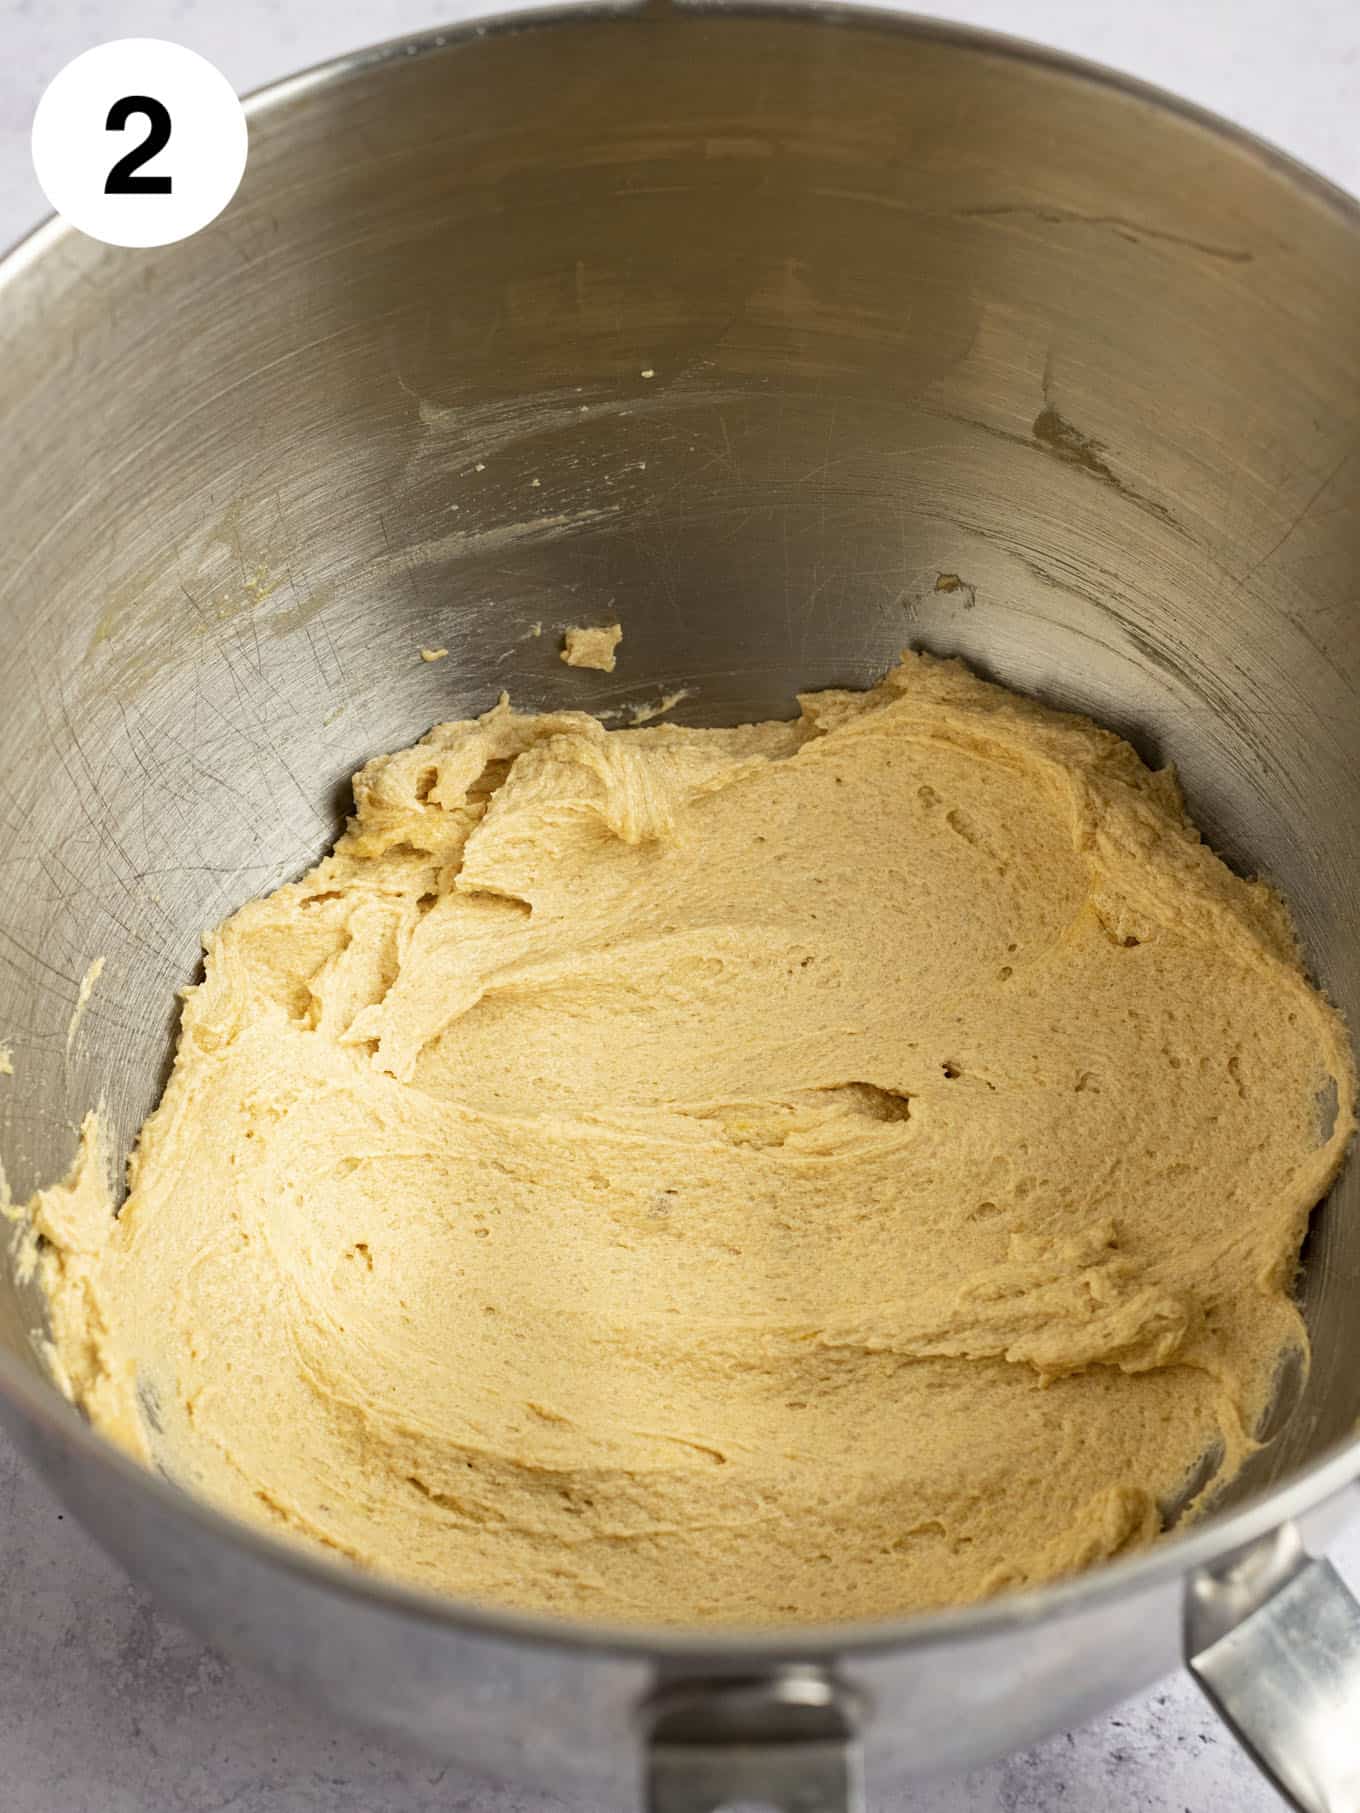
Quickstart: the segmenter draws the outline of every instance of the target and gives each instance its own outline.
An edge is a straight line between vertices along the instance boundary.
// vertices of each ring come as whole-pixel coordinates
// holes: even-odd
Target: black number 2
[[[145,116],[150,128],[144,140],[116,162],[109,172],[104,188],[104,193],[113,195],[166,194],[171,193],[171,177],[167,175],[136,175],[140,167],[163,149],[171,137],[171,119],[168,109],[156,98],[143,95],[129,95],[119,99],[110,108],[106,121],[106,131],[123,131],[131,117],[138,114]]]

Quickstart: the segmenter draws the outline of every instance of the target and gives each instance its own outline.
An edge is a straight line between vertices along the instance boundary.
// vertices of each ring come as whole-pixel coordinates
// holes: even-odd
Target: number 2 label
[[[49,84],[33,117],[32,150],[35,172],[49,203],[70,225],[107,244],[131,248],[167,245],[205,229],[231,200],[244,174],[248,148],[247,123],[239,100],[222,72],[187,48],[159,39],[121,39],[89,49],[66,65]]]
[[[105,128],[110,131],[124,131],[133,115],[145,116],[149,128],[143,141],[114,164],[105,181],[104,192],[110,195],[146,194],[168,194],[172,192],[172,177],[167,174],[142,175],[136,174],[144,164],[165,148],[171,138],[171,119],[168,109],[156,98],[145,95],[129,95],[121,98],[109,109]]]

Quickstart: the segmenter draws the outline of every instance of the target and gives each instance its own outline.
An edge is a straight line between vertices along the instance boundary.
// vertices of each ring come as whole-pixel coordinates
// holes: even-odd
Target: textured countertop
[[[533,1813],[551,1813],[553,1803],[392,1755],[290,1704],[275,1686],[225,1663],[159,1615],[51,1500],[0,1440],[0,1806],[8,1813]],[[1154,80],[1251,127],[1351,190],[1360,191],[1360,16],[1351,0],[1151,0],[1130,8],[1083,0],[935,0],[931,11],[1047,41]],[[242,91],[340,51],[491,8],[442,0],[99,0],[0,0],[0,246],[13,240],[45,212],[28,160],[28,129],[43,86],[68,59],[97,42],[129,34],[169,37],[207,54]],[[1266,1813],[1282,1804],[1255,1774],[1188,1681],[1174,1679],[1096,1723],[963,1778],[918,1790],[890,1813]],[[1335,1559],[1360,1590],[1360,1523],[1339,1541]]]

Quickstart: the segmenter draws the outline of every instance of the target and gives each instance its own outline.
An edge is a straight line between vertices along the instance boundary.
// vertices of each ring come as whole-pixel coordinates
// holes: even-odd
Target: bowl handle
[[[766,1676],[677,1680],[662,1687],[646,1705],[647,1739],[645,1813],[709,1813],[730,1803],[762,1802],[784,1813],[864,1813],[859,1740],[860,1709],[853,1695],[822,1670],[784,1669]]]
[[[1213,1569],[1200,1570],[1189,1581],[1185,1609],[1186,1664],[1222,1717],[1265,1774],[1300,1813],[1355,1813],[1360,1807],[1360,1605],[1328,1560],[1309,1557],[1294,1526],[1288,1523],[1270,1537],[1253,1544]]]

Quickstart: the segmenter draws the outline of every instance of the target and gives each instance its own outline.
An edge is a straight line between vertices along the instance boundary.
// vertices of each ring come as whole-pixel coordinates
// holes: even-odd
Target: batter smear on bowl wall
[[[31,1250],[51,1303],[53,1369],[100,1429],[217,1504],[381,1572],[471,1598],[599,1618],[747,1624],[860,1617],[967,1600],[1068,1573],[1151,1541],[1207,1454],[1221,1484],[1248,1455],[1284,1352],[1305,1346],[1290,1288],[1309,1212],[1333,1179],[1353,1127],[1354,1071],[1343,1021],[1305,976],[1288,912],[1267,884],[1238,878],[1198,838],[1171,772],[1152,773],[1118,736],[979,680],[959,664],[909,655],[873,691],[810,694],[795,720],[707,731],[661,724],[611,732],[583,712],[519,715],[506,704],[369,764],[355,779],[355,812],[333,855],[209,935],[205,980],[187,991],[174,1072],[129,1161],[130,1196],[115,1219],[99,1118],[87,1120],[73,1173],[27,1205]]]

